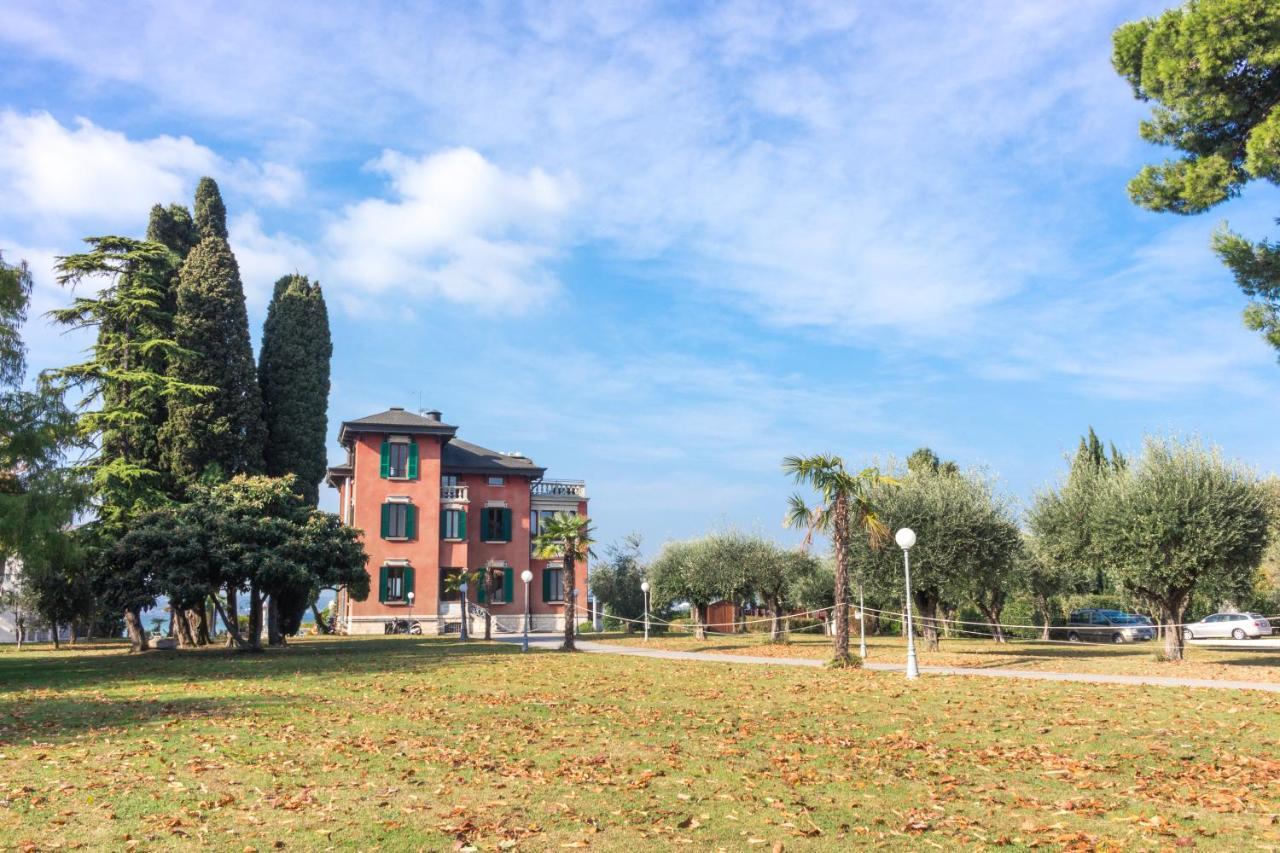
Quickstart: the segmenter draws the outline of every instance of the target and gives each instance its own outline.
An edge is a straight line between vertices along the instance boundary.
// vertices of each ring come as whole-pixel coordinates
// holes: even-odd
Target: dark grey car
[[[1152,640],[1155,636],[1154,627],[1135,615],[1116,610],[1098,609],[1085,609],[1072,612],[1066,625],[1059,631],[1065,638],[1073,642],[1121,643]]]

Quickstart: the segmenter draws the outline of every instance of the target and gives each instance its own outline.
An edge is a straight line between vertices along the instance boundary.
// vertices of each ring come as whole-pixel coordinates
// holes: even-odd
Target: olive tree
[[[1092,525],[1099,549],[1125,589],[1154,608],[1167,626],[1183,624],[1192,595],[1200,594],[1215,599],[1246,596],[1252,587],[1269,538],[1269,496],[1251,472],[1222,458],[1220,452],[1195,443],[1149,437],[1138,463],[1109,482],[1093,508]],[[1165,656],[1172,661],[1184,658],[1183,631],[1165,630]]]
[[[1014,581],[1016,565],[1022,549],[1019,532],[1007,502],[998,496],[989,480],[978,473],[925,468],[909,471],[896,479],[897,486],[878,488],[872,496],[884,523],[894,530],[909,527],[917,533],[917,542],[911,552],[912,574],[912,600],[920,617],[920,629],[930,650],[939,649],[939,609],[972,600],[995,627]],[[877,550],[860,541],[850,551],[852,564],[884,598],[903,595],[902,555],[898,549]]]
[[[687,602],[690,606],[697,639],[706,639],[707,606],[716,601],[735,598],[748,588],[743,551],[740,544],[732,534],[717,534],[698,539],[667,543],[650,566],[651,597],[655,607],[666,607],[679,602]]]

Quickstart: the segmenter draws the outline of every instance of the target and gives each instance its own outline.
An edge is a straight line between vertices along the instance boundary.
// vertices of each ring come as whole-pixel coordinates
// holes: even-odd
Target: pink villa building
[[[522,631],[526,604],[521,573],[529,568],[534,576],[528,588],[531,631],[563,630],[563,563],[532,558],[532,540],[541,520],[559,511],[588,514],[584,482],[544,479],[545,470],[523,455],[489,450],[455,438],[458,427],[444,423],[438,410],[417,414],[394,407],[387,411],[341,424],[338,440],[348,453],[346,463],[328,469],[327,483],[339,491],[339,511],[346,522],[363,531],[372,590],[366,601],[354,601],[341,589],[337,598],[338,629],[354,634],[382,633],[389,619],[404,618],[420,624],[424,633],[458,632],[462,610],[458,595],[446,591],[445,578],[464,569],[491,569],[492,584],[469,583],[467,599],[480,607],[472,613],[470,631],[482,630],[484,611],[492,615],[495,632]],[[577,565],[578,621],[587,619],[587,565]]]

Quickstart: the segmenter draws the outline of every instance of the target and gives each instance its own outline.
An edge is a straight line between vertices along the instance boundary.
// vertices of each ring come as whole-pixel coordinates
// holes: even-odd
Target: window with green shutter
[[[419,452],[416,440],[411,439],[408,447],[407,470],[407,477],[410,479],[417,479],[419,475]]]
[[[390,442],[384,438],[381,444],[380,457],[381,455],[380,468],[380,478],[387,479],[390,475]]]
[[[483,510],[482,523],[482,536],[484,542],[511,542],[511,509],[501,507],[487,507]]]
[[[563,570],[559,567],[545,567],[542,571],[543,602],[563,602],[563,586],[562,582]]]
[[[459,509],[442,509],[440,516],[440,535],[442,540],[464,540],[466,536],[466,512]]]
[[[388,590],[388,566],[382,566],[379,571],[378,594],[378,599],[380,603],[386,603]]]
[[[503,576],[502,585],[504,602],[509,603],[513,603],[513,585],[515,572],[514,568],[508,568],[503,571]]]
[[[416,507],[404,502],[390,502],[382,505],[382,525],[381,532],[382,538],[390,540],[414,539],[416,528]]]

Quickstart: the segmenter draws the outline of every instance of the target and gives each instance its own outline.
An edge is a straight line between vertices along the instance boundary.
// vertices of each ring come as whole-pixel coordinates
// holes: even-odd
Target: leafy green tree
[[[1213,600],[1240,599],[1249,594],[1268,541],[1270,517],[1269,495],[1252,474],[1197,444],[1150,438],[1137,464],[1109,482],[1093,508],[1092,521],[1098,546],[1125,589],[1156,609],[1165,625],[1184,624],[1189,602],[1197,593]],[[1182,660],[1184,649],[1182,630],[1165,630],[1165,656],[1171,660]]]
[[[724,532],[692,540],[666,543],[649,568],[651,587],[651,602],[660,609],[682,602],[690,604],[696,639],[706,639],[707,609],[710,604],[722,600],[738,601],[750,593],[750,580],[746,538],[732,532]]]
[[[627,621],[623,623],[627,633],[634,633],[644,615],[644,594],[640,586],[646,580],[646,567],[643,562],[641,551],[641,536],[632,532],[620,542],[606,546],[603,559],[591,566],[589,585],[596,598],[606,607],[609,614]]]
[[[445,591],[453,595],[457,595],[460,603],[461,619],[463,639],[467,637],[470,616],[468,595],[464,593],[464,583],[468,591],[473,590],[480,581],[482,573],[480,569],[460,569],[450,572],[445,576],[442,584]]]
[[[197,397],[170,401],[168,418],[161,433],[165,459],[180,491],[203,477],[224,478],[243,473],[262,472],[265,427],[248,326],[244,292],[236,260],[226,239],[225,214],[215,183],[203,178],[197,195],[196,220],[203,237],[190,252],[182,266],[176,296],[174,334],[179,347],[170,360],[171,379],[213,389]]]
[[[816,531],[829,535],[832,543],[835,569],[834,601],[836,621],[833,663],[841,667],[850,663],[848,613],[849,583],[848,579],[849,553],[854,541],[853,530],[859,531],[858,540],[874,551],[888,539],[889,529],[881,519],[871,497],[873,490],[884,491],[876,487],[893,485],[874,468],[867,468],[855,475],[847,471],[841,457],[820,455],[808,457],[789,456],[783,460],[783,470],[797,483],[809,486],[818,493],[819,502],[810,508],[801,495],[791,496],[785,522],[788,526],[804,529],[806,546]]]
[[[1012,587],[1012,574],[1021,550],[1019,531],[1007,504],[996,497],[991,484],[977,473],[952,475],[924,470],[902,476],[893,487],[877,487],[871,496],[883,522],[892,529],[912,528],[918,539],[911,551],[912,600],[920,619],[919,628],[930,650],[939,648],[940,609],[971,601],[980,607],[990,622],[998,624],[1000,611]],[[903,585],[902,554],[896,549],[877,549],[859,540],[851,550],[851,564],[867,578],[880,597],[901,600]]]
[[[36,559],[24,560],[22,569],[23,581],[35,609],[52,627],[55,648],[59,646],[59,626],[69,626],[73,644],[82,625],[92,618],[95,601],[94,594],[83,551],[70,535],[62,534],[52,538]]]
[[[199,180],[195,193],[195,226],[201,240],[212,237],[226,241],[229,235],[226,220],[226,209],[217,184],[212,178],[206,176]]]
[[[780,642],[784,635],[783,618],[787,610],[798,605],[797,596],[816,578],[821,576],[820,561],[804,551],[779,548],[776,544],[757,537],[751,537],[744,542],[741,548],[749,585],[754,594],[769,608],[771,618],[770,633],[772,642]]]
[[[920,447],[907,458],[907,470],[912,473],[938,473],[955,474],[959,472],[959,466],[953,461],[943,462],[934,451],[926,447]]]
[[[1113,35],[1113,65],[1130,84],[1137,99],[1154,103],[1151,116],[1139,125],[1143,140],[1176,149],[1178,156],[1161,164],[1145,166],[1128,186],[1134,203],[1155,211],[1196,215],[1238,195],[1254,179],[1280,185],[1280,5],[1272,0],[1191,0],[1178,8],[1121,26]],[[1263,240],[1257,244],[1224,228],[1215,233],[1212,244],[1251,301],[1245,312],[1245,322],[1280,350],[1280,243]]]
[[[300,480],[306,498],[313,505],[318,503],[319,485],[325,475],[327,462],[326,446],[327,416],[332,350],[327,311],[320,285],[296,274],[281,278],[276,283],[264,327],[258,370],[266,432],[264,455],[266,473],[271,476],[296,475]]]
[[[299,494],[294,479],[240,475],[226,482],[194,485],[188,502],[143,516],[113,547],[110,557],[119,574],[133,575],[136,587],[146,587],[168,596],[175,606],[175,620],[179,633],[191,638],[192,627],[184,624],[182,614],[212,599],[236,647],[261,649],[263,600],[276,598],[276,624],[272,626],[270,640],[278,645],[299,627],[313,588],[344,586],[355,600],[363,600],[369,594],[369,578],[365,566],[366,557],[357,531],[342,524],[338,516],[313,509]],[[230,618],[216,595],[220,589],[247,589],[251,600],[248,637],[241,636],[237,620]]]
[[[173,252],[180,262],[185,260],[189,253],[200,242],[200,233],[189,210],[184,205],[172,204],[167,207],[157,204],[152,207],[150,212],[146,238],[150,242],[161,244]]]
[[[121,531],[135,515],[165,503],[168,495],[158,461],[156,413],[163,400],[196,397],[212,388],[189,383],[156,369],[161,359],[181,354],[170,333],[173,318],[163,308],[175,256],[160,244],[112,236],[86,239],[92,251],[60,258],[58,266],[60,283],[73,288],[89,279],[104,282],[96,294],[75,296],[70,306],[49,312],[55,322],[72,329],[97,329],[97,338],[86,361],[45,372],[46,378],[60,387],[83,391],[78,423],[82,438],[99,446],[84,468],[92,478],[99,524]]]
[[[26,371],[26,350],[20,334],[29,309],[32,278],[25,263],[7,264],[0,253],[0,564],[5,567],[4,595],[23,611],[33,611],[64,624],[79,617],[85,573],[67,529],[88,498],[83,476],[62,466],[62,455],[77,449],[76,421],[57,388],[41,381],[32,391],[23,387]]]
[[[544,524],[534,541],[535,554],[541,559],[563,559],[564,595],[564,641],[561,648],[565,651],[575,651],[574,634],[576,626],[576,565],[592,556],[593,534],[587,517],[565,512],[557,512]]]
[[[1028,525],[1035,540],[1035,552],[1045,571],[1040,577],[1060,593],[1089,591],[1099,595],[1109,586],[1104,569],[1107,563],[1095,545],[1092,521],[1092,507],[1107,481],[1125,469],[1127,462],[1113,444],[1109,455],[1091,426],[1086,437],[1082,437],[1065,478],[1057,488],[1044,491],[1036,496],[1027,516]]]

